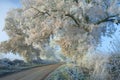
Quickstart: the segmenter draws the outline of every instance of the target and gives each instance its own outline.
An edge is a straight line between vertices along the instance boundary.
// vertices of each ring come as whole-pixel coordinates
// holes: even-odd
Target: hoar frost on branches
[[[52,45],[55,45],[60,47],[61,48],[60,52],[64,54],[66,56],[72,57],[76,55],[78,59],[82,59],[82,58],[91,47],[94,48],[101,42],[99,37],[103,34],[109,36],[111,36],[108,34],[111,34],[115,32],[114,26],[110,27],[109,27],[109,23],[110,25],[114,25],[114,23],[118,24],[120,21],[120,14],[119,0],[22,0],[23,7],[19,9],[14,9],[8,12],[8,14],[6,18],[6,24],[4,30],[5,31],[6,31],[10,38],[10,40],[1,43],[0,48],[2,53],[3,52],[10,52],[22,54],[24,57],[28,56],[28,58],[34,59],[41,55],[46,55],[47,57],[46,51],[49,45],[50,50],[54,50],[53,49]],[[54,44],[50,45],[51,41],[55,42],[54,43]],[[109,29],[111,30],[107,32],[107,28],[111,28]],[[57,53],[53,53],[56,54],[57,56]],[[52,38],[52,40],[49,39]],[[31,56],[35,55],[34,56],[34,57]]]
[[[50,0],[40,1],[42,0],[37,1],[29,0],[30,1],[25,1],[22,3],[26,5],[24,5],[24,10],[25,10],[23,14],[30,20],[31,18],[31,21],[29,21],[30,25],[31,25],[35,26],[32,28],[36,30],[36,34],[31,35],[27,40],[28,42],[32,42],[35,43],[40,42],[41,47],[45,43],[44,41],[48,40],[47,42],[49,46],[49,39],[51,34],[53,37],[53,39],[56,43],[57,46],[58,44],[61,48],[63,53],[68,56],[72,56],[76,54],[84,55],[84,51],[86,53],[89,47],[94,46],[96,46],[100,41],[100,37],[103,32],[103,35],[106,31],[106,29],[105,29],[108,24],[118,23],[120,22],[119,17],[119,7],[116,7],[116,5],[120,2],[117,0],[113,1],[107,0],[98,1],[94,0],[75,0],[77,1],[69,0]],[[115,29],[113,27],[113,30],[108,32],[109,33],[105,35],[109,35],[110,33],[114,33]],[[39,35],[38,39],[34,36],[38,36]],[[116,19],[113,18],[117,17],[116,18]]]

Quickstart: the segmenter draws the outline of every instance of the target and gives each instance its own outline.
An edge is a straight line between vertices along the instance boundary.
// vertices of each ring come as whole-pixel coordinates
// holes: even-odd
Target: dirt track
[[[62,65],[61,62],[60,64],[56,64],[45,66],[35,68],[28,70],[23,71],[21,72],[15,73],[11,75],[10,75],[0,78],[0,80],[43,80],[52,72],[61,65]]]

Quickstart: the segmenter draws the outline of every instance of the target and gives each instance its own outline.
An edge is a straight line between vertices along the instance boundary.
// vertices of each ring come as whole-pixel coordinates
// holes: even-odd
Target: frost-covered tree
[[[6,18],[6,24],[4,30],[5,31],[6,31],[10,38],[9,40],[1,43],[0,47],[0,51],[3,52],[9,52],[18,53],[30,59],[34,59],[42,54],[47,56],[46,52],[50,46],[51,51],[55,50],[53,46],[54,45],[59,46],[61,50],[60,50],[65,56],[69,56],[71,58],[76,57],[75,59],[80,58],[78,59],[82,59],[83,57],[89,49],[94,48],[101,42],[100,39],[101,35],[107,36],[111,36],[115,31],[114,24],[119,24],[120,22],[120,1],[118,0],[22,0],[23,7],[20,9],[14,9],[9,12]],[[58,54],[53,52],[55,56],[56,55]]]
[[[11,52],[14,53],[18,53],[23,56],[24,56],[27,61],[35,60],[39,60],[41,56],[44,57],[51,58],[59,61],[62,54],[66,57],[72,58],[75,62],[73,63],[80,63],[77,65],[73,65],[74,69],[72,74],[73,76],[75,72],[75,79],[73,80],[78,80],[77,72],[78,73],[79,73],[76,66],[79,66],[80,70],[80,73],[84,74],[88,74],[90,76],[90,80],[106,80],[111,78],[112,74],[112,68],[108,65],[113,65],[115,59],[109,55],[102,55],[94,52],[93,54],[86,52],[94,50],[97,46],[97,45],[101,43],[101,36],[106,36],[113,37],[111,36],[116,30],[116,29],[113,24],[119,24],[120,22],[120,0],[22,0],[22,4],[23,4],[22,8],[18,9],[14,9],[8,12],[4,29],[8,35],[10,39],[7,41],[1,42],[0,47],[0,52],[5,53]],[[114,50],[118,51],[115,47]],[[120,77],[119,76],[118,74],[116,78]],[[117,68],[119,67],[114,66]],[[118,70],[119,72],[119,69],[115,69]],[[55,58],[60,58],[58,59]],[[115,76],[117,75],[112,75]]]

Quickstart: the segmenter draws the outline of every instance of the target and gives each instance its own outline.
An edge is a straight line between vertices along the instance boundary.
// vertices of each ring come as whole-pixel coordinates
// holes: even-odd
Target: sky
[[[18,0],[0,0],[0,42],[8,39],[8,37],[4,31],[3,30],[3,26],[4,28],[5,21],[4,21],[7,13],[10,9],[17,8],[21,7],[20,1]]]
[[[21,6],[20,0],[0,0],[0,42],[4,41],[9,39],[9,38],[5,32],[3,30],[5,22],[5,18],[8,11],[14,8],[20,8]],[[0,58],[10,58],[11,60],[16,59],[23,59],[18,55],[14,55],[11,53],[9,54],[0,54]]]
[[[119,40],[120,38],[119,34],[120,36],[120,24],[118,25],[115,24],[114,27],[117,29],[113,35],[112,33],[112,37],[103,36],[102,38],[102,42],[100,47],[98,47],[98,50],[101,52],[106,53],[110,53],[112,49],[111,41],[112,43],[116,42],[116,38],[115,38],[116,36]]]

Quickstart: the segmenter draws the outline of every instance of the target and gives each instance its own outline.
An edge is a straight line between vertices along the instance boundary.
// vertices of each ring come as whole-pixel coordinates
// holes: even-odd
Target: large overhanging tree
[[[36,58],[39,58],[40,54],[47,55],[45,56],[49,55],[51,49],[53,55],[58,55],[52,50],[55,50],[53,45],[59,46],[61,49],[61,53],[62,53],[66,56],[72,57],[76,55],[77,55],[78,58],[82,58],[91,47],[94,48],[101,42],[100,40],[100,36],[103,35],[111,36],[111,34],[115,32],[114,24],[119,24],[120,22],[120,1],[118,0],[22,0],[22,3],[23,7],[19,9],[14,9],[8,12],[8,14],[6,18],[6,23],[4,29],[10,38],[9,40],[1,43],[0,47],[0,51],[3,53],[11,52],[14,53],[18,53],[20,54],[29,60],[32,60]]]

